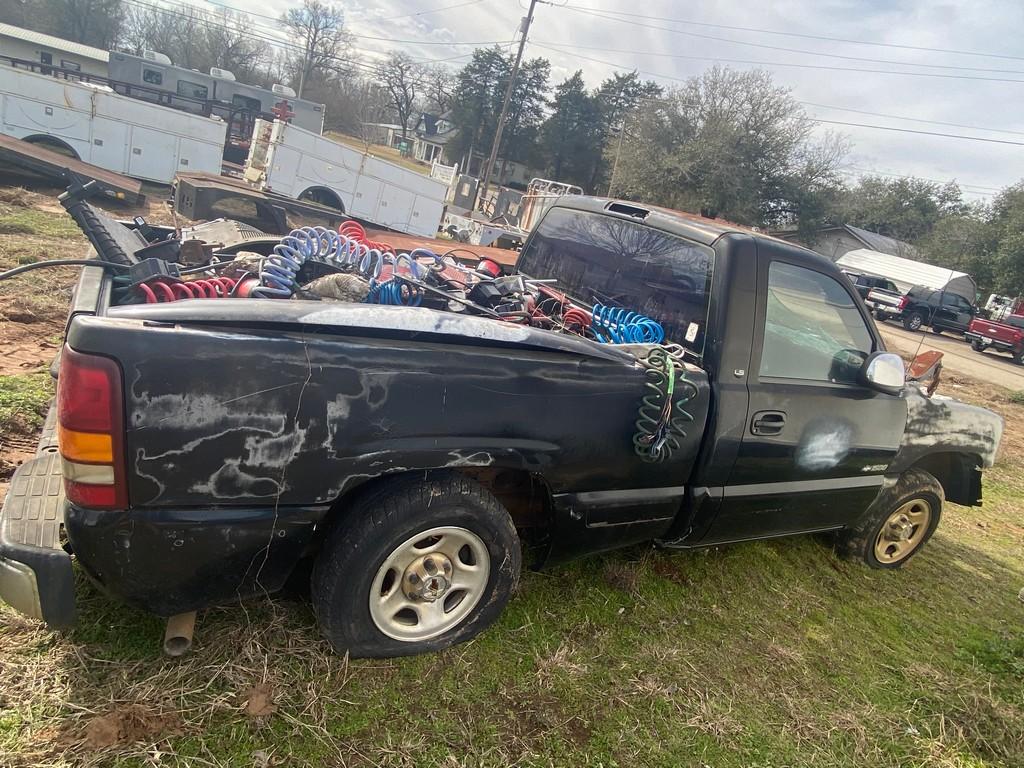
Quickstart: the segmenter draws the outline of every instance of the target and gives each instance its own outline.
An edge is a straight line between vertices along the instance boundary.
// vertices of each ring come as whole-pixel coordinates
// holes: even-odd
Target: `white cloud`
[[[545,56],[551,60],[553,85],[579,68],[592,87],[616,70],[634,69],[681,79],[699,73],[712,62],[661,57],[650,54],[675,54],[773,62],[767,69],[801,101],[865,111],[1024,132],[1024,43],[1019,31],[1024,28],[1024,4],[1016,0],[784,0],[753,5],[747,0],[720,0],[712,4],[682,4],[668,0],[650,0],[643,4],[595,0],[570,0],[573,5],[651,16],[893,44],[1016,56],[1018,60],[865,45],[698,26],[682,26],[632,17],[644,27],[604,19],[548,4],[538,5],[527,56]],[[853,127],[823,126],[846,133],[855,144],[851,166],[938,179],[954,178],[976,187],[1001,187],[1018,181],[1024,173],[1024,148]],[[357,34],[429,42],[512,41],[528,0],[486,0],[433,14],[421,12],[456,4],[459,0],[360,0],[344,4],[350,29]],[[1024,142],[1024,136],[918,123],[808,106],[808,113],[822,118],[947,133],[966,134]],[[1017,80],[1022,83],[892,75],[786,67],[784,62],[864,69],[904,69]],[[415,57],[441,59],[471,53],[469,46],[402,44]],[[1001,73],[918,68],[824,57],[828,54],[897,62],[1008,70]],[[808,54],[766,49],[670,32],[670,28],[703,35],[812,52]],[[260,0],[251,9],[273,15],[296,2]],[[595,47],[566,55],[540,47],[544,43]],[[385,41],[359,39],[359,48],[380,52],[392,47]],[[583,56],[615,63],[618,68],[587,60]],[[645,51],[643,55],[612,51]]]

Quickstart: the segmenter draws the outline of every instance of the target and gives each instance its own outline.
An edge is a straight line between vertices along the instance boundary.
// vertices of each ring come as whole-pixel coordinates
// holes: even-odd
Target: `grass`
[[[1015,391],[1010,394],[1009,398],[1012,403],[1020,405],[1024,405],[1024,390],[1020,391]]]
[[[369,144],[358,138],[341,133],[329,131],[324,135],[335,141],[351,147],[361,152],[365,151],[372,156],[380,158],[425,175],[430,175],[430,165],[402,155],[400,151],[392,147],[371,143]]]
[[[73,221],[65,214],[38,210],[24,207],[0,204],[0,235],[28,235],[36,237],[59,239],[70,238],[77,240],[81,237],[80,231]]]
[[[53,395],[53,381],[47,372],[21,375],[0,375],[0,434],[8,434],[12,431],[30,432],[41,427],[45,416],[49,401]]]
[[[1024,765],[1024,411],[1016,394],[948,375],[942,391],[994,408],[1008,421],[1001,461],[985,475],[985,507],[968,509],[947,505],[940,530],[926,550],[901,573],[878,572],[837,558],[829,547],[811,537],[676,553],[639,547],[524,576],[519,593],[496,625],[472,642],[441,653],[399,660],[349,660],[332,654],[317,632],[310,606],[301,598],[258,600],[207,610],[199,616],[194,653],[177,661],[161,655],[162,622],[108,599],[77,571],[79,626],[67,633],[52,633],[7,608],[0,608],[0,766],[486,766],[713,766],[717,768],[804,766],[914,766],[918,768],[1008,768]],[[37,424],[50,387],[44,374],[0,377],[0,406]],[[56,246],[55,237],[0,235],[0,260],[12,261]],[[64,313],[66,293],[43,294],[34,280],[9,286],[11,300],[33,295]],[[270,706],[253,709],[255,693],[270,693]],[[40,339],[55,332],[37,322]]]

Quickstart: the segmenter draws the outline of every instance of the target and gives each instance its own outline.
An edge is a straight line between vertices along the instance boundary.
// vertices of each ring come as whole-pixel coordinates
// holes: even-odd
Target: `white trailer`
[[[72,81],[9,66],[0,66],[0,132],[12,137],[69,150],[80,160],[114,172],[157,183],[170,184],[178,171],[220,173],[228,124],[218,118],[210,118],[120,95],[103,86]]]
[[[434,237],[440,225],[448,187],[446,183],[331,140],[292,124],[257,120],[243,178],[259,189],[298,199],[306,199],[337,208],[348,215],[397,231],[425,237]]]

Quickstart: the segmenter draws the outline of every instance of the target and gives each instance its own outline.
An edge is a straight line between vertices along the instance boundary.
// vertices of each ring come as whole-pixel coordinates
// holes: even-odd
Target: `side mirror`
[[[899,355],[889,352],[874,352],[867,359],[861,369],[860,376],[860,383],[886,394],[898,395],[903,391],[906,380],[905,366],[902,359]]]

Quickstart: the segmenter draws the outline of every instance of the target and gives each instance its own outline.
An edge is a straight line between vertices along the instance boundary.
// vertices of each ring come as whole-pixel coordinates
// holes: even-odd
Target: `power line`
[[[888,131],[949,138],[1016,146],[1024,146],[1024,142],[973,136],[935,132],[858,123],[829,120],[811,116],[817,122],[839,125],[865,128]]]
[[[484,0],[467,0],[469,1],[422,11],[383,18],[369,17],[365,20],[376,22],[391,21],[406,18],[411,18],[464,7],[479,4]]]
[[[391,21],[405,18],[416,17],[477,4],[485,0],[466,0],[468,1],[412,13],[383,18],[370,16],[365,17],[366,21],[375,22]],[[246,9],[233,6],[214,0],[204,0],[206,3],[250,16],[269,20],[280,23],[280,17],[271,16]]]
[[[1024,136],[1024,131],[1021,131],[947,122],[873,112],[845,107],[834,106],[804,101],[799,101],[802,105],[825,109],[855,113],[878,117],[937,125],[978,130]]]
[[[926,72],[909,72],[889,70],[831,66],[827,65],[738,59],[726,57],[691,55],[617,49],[602,47],[599,49],[612,53],[692,60],[734,63],[773,67],[786,67],[832,71],[880,74],[935,78],[993,82],[1024,83],[1024,79],[1001,78]],[[594,49],[594,46],[583,46],[559,42],[553,44],[571,48]],[[534,46],[545,47],[552,45],[546,42],[533,42]],[[578,55],[561,51],[565,55]],[[580,54],[579,58],[586,58]]]
[[[477,47],[503,44],[505,41],[490,41],[456,42],[409,40],[358,34],[357,33],[347,32],[349,36],[360,39],[379,41],[408,45],[440,45],[452,47],[459,47],[470,46]],[[151,9],[174,14],[187,19],[195,18],[155,4],[147,3],[142,0],[125,0],[130,3],[147,7]],[[252,13],[222,5],[221,7],[243,14],[271,20],[281,24],[281,19],[261,14]],[[190,8],[205,14],[209,13],[206,9],[187,2],[180,2],[175,4],[180,8]]]
[[[869,128],[889,131],[967,140],[990,143],[1009,145],[1024,146],[1024,142],[1018,142],[1000,139],[923,131],[906,128],[900,128],[848,122],[828,120],[811,116],[817,122],[857,127]],[[536,46],[567,56],[580,58],[620,69],[634,69],[617,63],[591,57],[571,53],[549,45],[540,43],[532,43]],[[636,69],[638,73],[653,77],[680,82],[685,82],[687,79]]]
[[[852,56],[778,46],[669,28],[629,20],[578,9],[571,9],[592,17],[614,22],[681,35],[720,42],[798,54],[863,62],[890,65],[987,72],[1024,75],[1024,71],[961,66],[911,62]]]
[[[596,12],[619,16],[626,16],[648,20],[673,22],[677,24],[757,33],[860,45],[971,56],[1011,60],[1024,61],[1024,56],[1018,56],[951,49],[890,43],[843,38],[814,34],[790,32],[760,28],[693,21],[668,17],[648,16],[628,12],[569,5],[558,6],[573,11]]]
[[[187,6],[205,15],[201,17],[193,16],[142,0],[125,0],[127,3],[168,16],[180,18],[191,21],[200,21],[205,24],[254,40],[260,41],[281,49],[304,52],[304,47],[286,40],[232,27],[209,18],[205,10],[190,4],[179,4],[179,8]],[[379,66],[352,58],[337,56],[327,56],[328,61],[338,62],[368,74],[380,74]],[[416,63],[438,63],[458,59],[473,54],[469,53],[447,58],[423,58]],[[378,55],[378,52],[354,48],[359,53]],[[254,28],[268,31],[265,27],[253,24]],[[425,85],[426,81],[417,79],[416,84]],[[497,45],[508,45],[508,42],[498,42]],[[452,45],[465,45],[456,42]]]
[[[870,168],[851,167],[839,171],[845,174],[851,175],[856,174],[881,176],[911,180],[920,180],[940,184],[945,184],[952,180],[959,187],[967,191],[971,194],[988,195],[1002,191],[1000,188],[965,183],[955,179],[944,180],[918,176],[911,174],[902,174]],[[972,190],[985,190],[983,191],[970,191]]]

